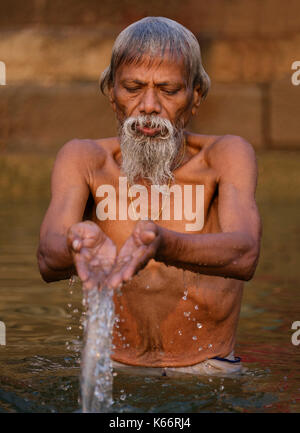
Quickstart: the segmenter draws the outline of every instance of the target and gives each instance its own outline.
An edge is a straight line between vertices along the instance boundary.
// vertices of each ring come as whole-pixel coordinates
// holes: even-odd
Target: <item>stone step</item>
[[[115,120],[107,99],[102,96],[98,87],[97,83],[61,85],[47,87],[30,85],[26,86],[0,86],[0,140],[1,148],[10,151],[26,151],[55,152],[67,141],[73,138],[97,138],[115,135]]]
[[[100,30],[94,27],[85,30],[65,28],[53,29],[28,28],[20,30],[0,31],[0,60],[6,64],[6,79],[8,84],[32,83],[45,85],[73,81],[97,81],[102,71],[109,65],[113,42],[116,35],[109,35],[104,29]],[[200,40],[204,66],[214,82],[225,82],[249,83],[277,81],[291,74],[291,65],[293,61],[300,60],[300,28],[298,33],[287,35],[281,38],[238,37],[230,38],[214,38],[208,37]]]
[[[189,28],[196,34],[212,33],[221,36],[267,35],[272,37],[279,34],[294,32],[299,30],[299,23],[300,5],[299,0],[290,0],[286,2],[279,0],[213,0],[207,1],[185,0],[170,0],[166,3],[159,0],[84,0],[27,0],[23,3],[19,0],[0,1],[0,28],[13,28],[32,25],[45,26],[74,26],[79,27],[100,26],[117,27],[118,31],[133,22],[145,16],[165,16],[178,21]]]

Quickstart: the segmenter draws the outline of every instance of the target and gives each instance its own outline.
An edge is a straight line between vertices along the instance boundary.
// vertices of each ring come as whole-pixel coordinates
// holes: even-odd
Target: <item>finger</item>
[[[75,252],[79,252],[83,245],[82,239],[78,238],[77,238],[73,240],[72,245],[73,249]]]
[[[75,256],[75,264],[78,274],[79,278],[84,282],[88,280],[89,276],[89,270],[86,262],[83,257],[79,254]]]
[[[93,251],[94,250],[83,247],[82,247],[80,251],[80,255],[88,264],[94,258],[93,255]]]
[[[148,245],[149,244],[155,239],[156,235],[153,231],[144,231],[140,233],[140,238],[144,244]]]
[[[113,269],[107,280],[109,287],[116,289],[119,285],[133,277],[133,276],[136,272],[137,268],[139,268],[143,266],[138,264],[140,260],[138,258],[134,259],[130,256],[130,260],[123,261],[118,263]]]
[[[102,269],[105,275],[107,276],[111,271],[113,267],[114,263],[114,261],[110,260],[103,260],[102,258],[101,263]]]
[[[113,266],[111,271],[107,278],[107,281],[108,287],[115,289],[123,282],[123,273],[131,259],[130,255],[125,257],[121,259],[119,259],[117,263]]]
[[[153,255],[153,251],[151,247],[146,247],[144,246],[139,249],[133,256],[131,261],[127,266],[127,267],[123,269],[123,281],[127,281],[131,278],[140,270],[146,266],[148,262],[152,259]]]
[[[108,288],[113,289],[113,290],[118,288],[123,282],[122,276],[123,275],[120,272],[109,275],[110,276],[106,279],[105,284],[106,284]]]

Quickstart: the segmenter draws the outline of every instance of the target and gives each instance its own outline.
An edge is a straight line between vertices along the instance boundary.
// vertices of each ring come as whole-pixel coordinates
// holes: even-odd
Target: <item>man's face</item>
[[[163,61],[157,58],[151,63],[147,56],[141,64],[122,65],[117,69],[114,86],[110,90],[110,100],[115,111],[120,125],[120,143],[122,154],[122,170],[131,183],[140,178],[149,180],[152,184],[161,185],[168,182],[173,177],[172,173],[178,160],[178,154],[183,142],[183,129],[196,106],[200,97],[198,90],[189,88],[187,84],[186,71],[183,62],[177,62],[166,57]]]
[[[144,61],[139,64],[123,64],[117,69],[114,84],[110,91],[110,99],[114,110],[121,125],[127,117],[136,117],[142,115],[155,115],[169,120],[175,126],[185,127],[191,115],[199,104],[200,98],[199,89],[192,89],[188,86],[185,66],[183,61],[177,61],[166,56],[162,61],[160,57],[150,63],[149,57],[145,57]],[[147,136],[155,136],[159,131],[144,126],[140,132]]]

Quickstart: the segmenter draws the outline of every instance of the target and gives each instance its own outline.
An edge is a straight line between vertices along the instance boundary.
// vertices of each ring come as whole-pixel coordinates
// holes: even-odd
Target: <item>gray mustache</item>
[[[154,129],[159,129],[160,133],[159,135],[161,139],[169,139],[174,133],[174,127],[171,122],[167,119],[152,115],[146,115],[148,116],[129,117],[124,123],[123,128],[129,136],[135,137],[140,134],[138,128],[148,127]]]

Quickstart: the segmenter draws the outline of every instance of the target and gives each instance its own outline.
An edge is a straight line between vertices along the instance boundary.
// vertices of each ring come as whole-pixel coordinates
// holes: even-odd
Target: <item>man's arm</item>
[[[188,269],[205,274],[247,280],[251,279],[255,271],[259,255],[261,231],[261,222],[255,200],[255,192],[257,180],[257,168],[255,154],[251,145],[240,137],[236,136],[224,136],[216,145],[214,150],[209,157],[209,162],[219,175],[219,185],[218,212],[221,232],[214,234],[183,234],[161,228],[159,230],[161,238],[156,256],[156,259],[167,264]]]
[[[67,244],[67,233],[69,228],[74,224],[81,221],[89,195],[89,191],[87,175],[88,172],[84,146],[88,147],[91,144],[81,142],[78,140],[72,140],[64,145],[58,153],[52,173],[51,182],[51,201],[42,224],[40,232],[40,241],[37,254],[40,271],[43,278],[47,282],[65,279],[76,273],[72,256]]]

